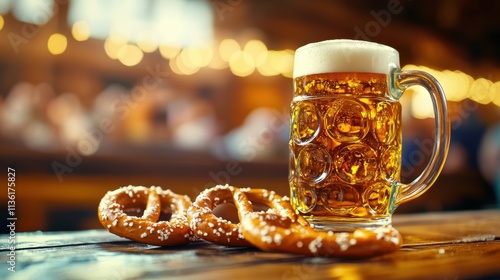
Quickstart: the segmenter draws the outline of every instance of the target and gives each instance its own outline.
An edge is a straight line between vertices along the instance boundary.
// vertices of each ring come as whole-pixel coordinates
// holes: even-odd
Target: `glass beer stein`
[[[294,95],[291,105],[290,156],[289,179],[292,207],[318,229],[329,230],[353,230],[360,227],[375,227],[391,224],[391,216],[398,205],[417,197],[431,187],[442,169],[449,148],[450,130],[445,95],[437,80],[427,73],[420,71],[401,71],[399,64],[399,54],[394,48],[370,42],[349,40],[330,40],[306,45],[296,50],[294,65]],[[432,99],[435,116],[435,139],[430,161],[421,174],[409,184],[400,182],[402,154],[402,139],[401,106],[398,100],[407,87],[420,85],[428,91]]]

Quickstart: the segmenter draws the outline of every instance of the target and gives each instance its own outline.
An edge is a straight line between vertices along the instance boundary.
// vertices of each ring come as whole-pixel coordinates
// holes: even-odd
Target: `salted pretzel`
[[[239,215],[241,231],[246,240],[261,250],[283,252],[311,256],[340,257],[368,257],[396,251],[402,244],[401,235],[394,227],[379,227],[372,230],[364,229],[357,229],[351,233],[343,232],[339,233],[319,231],[301,222],[289,204],[281,203],[287,199],[274,195],[274,200],[270,200],[265,191],[260,193],[255,191],[249,192],[235,189],[233,199]],[[251,201],[268,205],[270,209],[266,212],[254,212]]]
[[[222,217],[217,216],[212,212],[217,206],[228,203],[232,203],[233,199],[234,187],[226,185],[225,186],[219,185],[212,188],[203,190],[196,198],[192,205],[187,212],[188,221],[191,228],[195,235],[199,238],[216,244],[229,246],[246,247],[253,246],[247,241],[246,241],[240,230],[238,223],[234,223]]]
[[[240,228],[240,224],[232,222],[222,217],[217,216],[213,212],[216,207],[223,204],[233,203],[233,197],[236,190],[257,196],[268,199],[268,203],[281,203],[274,192],[260,189],[252,189],[248,188],[242,189],[227,185],[219,185],[203,191],[198,195],[187,213],[189,224],[194,233],[197,237],[216,244],[229,246],[242,247],[253,247],[253,244],[247,241],[243,235]],[[307,223],[304,219],[302,223]]]
[[[101,223],[108,231],[122,237],[139,242],[147,244],[163,246],[172,246],[185,244],[196,239],[191,230],[187,222],[186,211],[191,204],[189,197],[177,194],[169,190],[164,190],[159,187],[153,187],[147,188],[143,186],[126,186],[109,192],[102,198],[98,207],[98,216]],[[160,221],[160,214],[165,213],[171,213],[171,218],[167,221]],[[141,216],[128,215],[127,213],[134,210],[140,215],[141,209],[145,209]]]

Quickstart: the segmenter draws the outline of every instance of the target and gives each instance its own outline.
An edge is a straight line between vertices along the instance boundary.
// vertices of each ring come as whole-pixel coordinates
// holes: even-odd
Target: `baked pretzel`
[[[220,205],[233,203],[233,197],[236,190],[258,197],[265,197],[269,203],[261,203],[265,205],[273,203],[288,203],[284,201],[280,201],[279,197],[272,191],[260,189],[253,189],[247,188],[241,189],[227,185],[219,185],[211,188],[206,189],[199,194],[189,209],[187,213],[189,224],[194,233],[197,237],[216,244],[229,246],[242,247],[253,247],[253,244],[246,240],[241,231],[239,223],[234,223],[228,220],[218,216],[213,213],[214,209]],[[303,223],[308,223],[302,217]]]
[[[191,230],[187,222],[186,211],[191,204],[189,197],[176,194],[170,190],[163,190],[159,187],[127,186],[109,192],[102,198],[98,207],[98,216],[101,223],[108,231],[122,237],[139,242],[147,244],[163,246],[170,246],[186,244],[196,239]],[[167,221],[159,221],[161,213],[171,213],[171,218]],[[141,217],[126,214],[134,209],[139,214],[145,208]]]
[[[191,228],[195,235],[199,238],[216,244],[229,246],[246,247],[253,246],[247,241],[246,241],[239,228],[239,223],[234,223],[221,217],[216,216],[212,211],[219,205],[233,202],[233,194],[236,188],[226,185],[225,186],[219,185],[217,186],[203,190],[196,198],[191,207],[188,208],[187,215],[188,221]]]
[[[368,257],[396,251],[402,244],[401,235],[394,227],[379,227],[372,230],[364,229],[357,229],[351,233],[344,232],[336,233],[316,230],[309,226],[304,224],[288,203],[280,203],[286,200],[274,194],[274,200],[270,200],[265,191],[260,193],[255,191],[249,192],[235,189],[233,199],[238,210],[241,231],[246,240],[258,248],[265,251],[276,251],[311,256],[340,257]],[[250,201],[268,205],[271,209],[266,212],[254,212]]]

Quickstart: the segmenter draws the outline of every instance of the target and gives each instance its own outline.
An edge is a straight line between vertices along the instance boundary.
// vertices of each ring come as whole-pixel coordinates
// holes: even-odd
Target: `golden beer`
[[[392,182],[400,181],[401,145],[401,105],[388,94],[387,83],[387,75],[372,73],[325,73],[294,78],[294,98],[291,106],[290,171],[291,202],[294,208],[311,220],[341,220],[345,218],[363,218],[386,219],[391,208]]]
[[[399,204],[417,197],[431,186],[442,169],[449,145],[449,124],[444,93],[435,79],[428,74],[420,71],[403,71],[399,69],[399,53],[392,48],[369,42],[349,40],[331,40],[307,45],[296,50],[294,66],[294,94],[291,106],[289,180],[292,207],[317,228],[332,230],[350,230],[360,227],[371,227],[391,224],[391,215]],[[429,163],[420,176],[408,185],[400,182],[402,147],[401,105],[398,100],[408,86],[423,85],[429,92],[434,103],[436,130],[434,148]]]

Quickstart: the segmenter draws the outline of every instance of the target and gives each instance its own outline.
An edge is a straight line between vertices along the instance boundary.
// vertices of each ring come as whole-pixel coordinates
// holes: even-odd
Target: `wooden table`
[[[255,249],[223,247],[200,241],[184,246],[169,248],[145,245],[123,239],[111,234],[104,230],[89,230],[73,232],[16,232],[15,265],[16,273],[10,272],[8,235],[1,236],[0,259],[0,279],[181,279],[324,279],[328,278],[345,279],[500,279],[500,210],[480,211],[418,214],[412,215],[394,215],[394,225],[403,234],[404,244],[399,251],[370,259],[356,260],[347,260],[328,258],[315,258],[277,253],[263,252]]]

